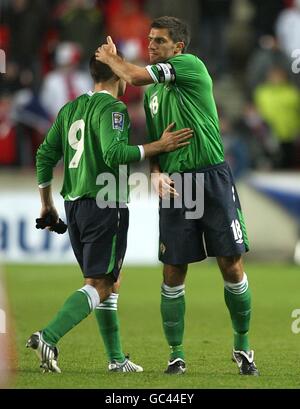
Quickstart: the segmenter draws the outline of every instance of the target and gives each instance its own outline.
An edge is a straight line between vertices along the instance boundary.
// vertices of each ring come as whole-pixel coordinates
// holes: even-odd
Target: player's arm
[[[61,118],[58,116],[56,120],[51,127],[46,136],[43,142],[39,147],[37,151],[36,158],[36,167],[38,184],[41,189],[51,184],[52,179],[53,175],[53,170],[56,165],[63,155],[61,138],[59,122]]]
[[[97,49],[95,55],[97,60],[109,65],[112,70],[116,75],[124,80],[128,83],[132,85],[139,86],[150,84],[155,82],[151,75],[145,67],[140,67],[125,61],[120,57],[116,53],[116,47],[112,41],[111,37],[107,37],[107,44],[103,45]]]
[[[147,157],[152,157],[164,152],[169,152],[190,144],[189,140],[194,132],[188,128],[171,132],[174,122],[168,126],[163,133],[162,137],[158,140],[149,144],[139,145],[128,145],[129,135],[129,127],[130,127],[128,114],[125,106],[118,104],[118,110],[112,112],[111,108],[102,114],[100,121],[100,137],[104,160],[109,167],[115,167],[119,165],[139,161]]]
[[[43,188],[39,188],[39,190],[41,201],[41,206],[40,217],[43,218],[50,214],[58,223],[59,217],[53,201],[51,185],[47,185],[49,186]]]
[[[58,117],[48,132],[43,142],[38,149],[36,156],[36,164],[37,178],[42,207],[40,213],[41,219],[50,213],[58,221],[58,215],[53,202],[51,187],[51,183],[53,175],[53,170],[57,163],[62,158],[62,147],[59,123],[60,117]]]
[[[162,173],[159,162],[159,157],[160,156],[156,155],[150,158],[150,164],[151,182],[153,185],[155,190],[159,195],[162,198],[169,195],[172,197],[178,196],[178,194],[174,187],[174,183],[172,179],[166,174]],[[146,119],[146,124],[148,132],[148,138],[150,141],[153,140],[154,134],[154,130],[152,126],[151,114],[149,108],[149,104],[147,100],[147,96],[145,93],[144,102],[144,107]]]
[[[107,138],[105,137],[101,138],[104,160],[108,166],[113,167],[120,165],[143,160],[145,158],[153,157],[165,152],[169,152],[180,148],[189,144],[188,140],[192,137],[193,131],[187,128],[172,132],[171,129],[174,125],[172,122],[165,130],[161,138],[157,141],[148,144],[140,145],[128,145],[128,138],[121,140],[119,136],[115,139]],[[107,135],[107,133],[102,133],[102,135]]]

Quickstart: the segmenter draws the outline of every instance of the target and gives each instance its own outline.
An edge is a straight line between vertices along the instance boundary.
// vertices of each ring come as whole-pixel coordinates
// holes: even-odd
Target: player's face
[[[148,49],[150,62],[151,64],[155,64],[161,62],[163,62],[177,54],[182,52],[182,49],[184,45],[183,42],[179,42],[175,43],[170,37],[169,34],[168,29],[162,29],[152,28],[148,37],[149,41]]]
[[[126,85],[127,85],[126,81],[125,81],[121,79],[119,81],[118,93],[118,97],[120,97],[124,95],[126,90]]]

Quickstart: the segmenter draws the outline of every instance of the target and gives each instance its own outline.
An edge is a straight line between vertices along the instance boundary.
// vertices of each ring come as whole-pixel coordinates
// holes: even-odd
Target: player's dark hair
[[[89,63],[90,73],[95,83],[98,83],[107,81],[113,78],[113,77],[118,78],[107,64],[97,61],[95,56],[94,54],[91,58]],[[118,49],[117,53],[123,60],[123,55]]]
[[[151,23],[151,28],[163,29],[167,29],[169,33],[170,38],[175,42],[183,42],[184,44],[183,52],[186,50],[190,42],[190,33],[188,25],[183,21],[175,17],[169,16],[163,16],[153,20],[152,25]]]

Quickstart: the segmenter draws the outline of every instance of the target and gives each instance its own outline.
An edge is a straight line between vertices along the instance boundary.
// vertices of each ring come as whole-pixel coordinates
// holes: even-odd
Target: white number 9
[[[84,134],[85,124],[83,120],[76,120],[71,126],[68,135],[68,142],[72,149],[76,150],[76,152],[69,164],[69,168],[77,168],[79,164],[79,162],[83,153],[84,147]],[[80,132],[80,139],[77,138],[77,134],[79,130]]]

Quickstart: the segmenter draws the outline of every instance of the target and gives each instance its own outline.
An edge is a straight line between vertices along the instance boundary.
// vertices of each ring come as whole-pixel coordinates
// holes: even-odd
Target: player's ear
[[[179,52],[183,52],[185,46],[184,42],[177,42],[176,45],[176,51]]]

